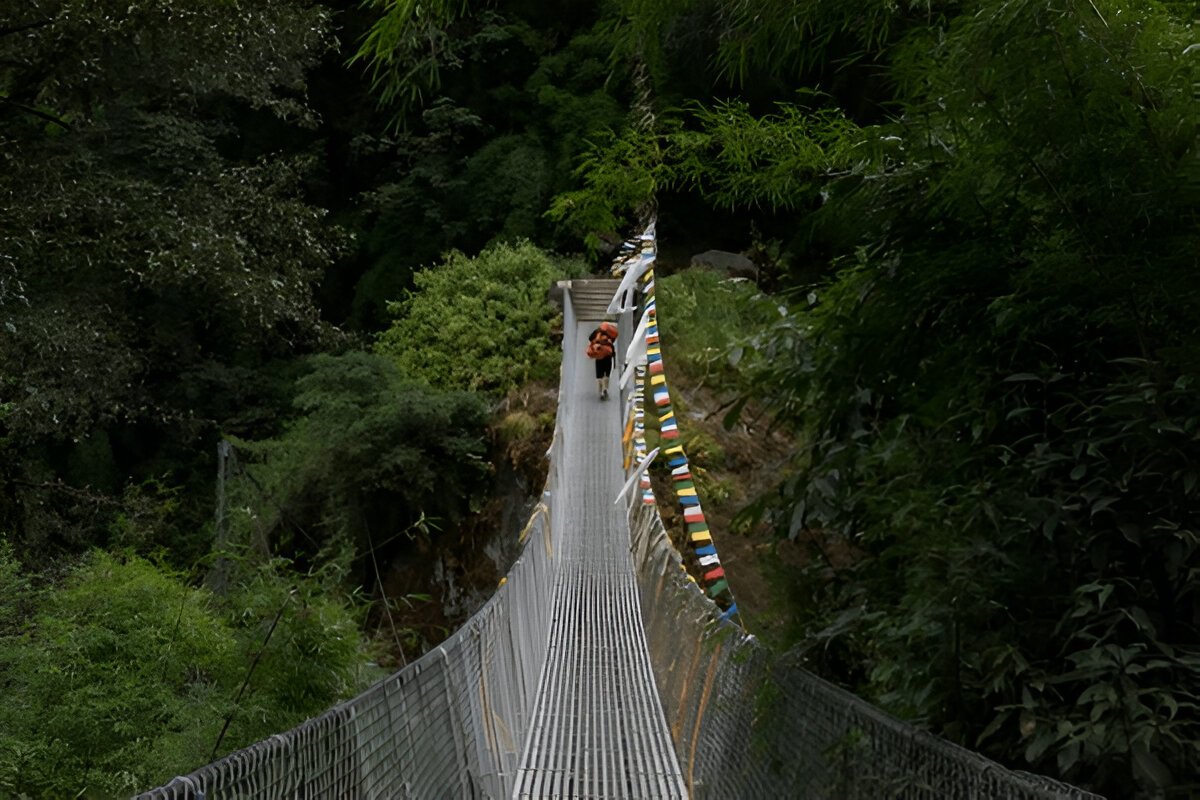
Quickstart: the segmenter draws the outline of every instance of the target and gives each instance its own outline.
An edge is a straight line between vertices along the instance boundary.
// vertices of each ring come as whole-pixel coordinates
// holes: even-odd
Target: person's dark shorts
[[[610,357],[599,359],[595,359],[595,370],[597,379],[608,377],[611,373],[613,361],[613,356],[608,356]]]

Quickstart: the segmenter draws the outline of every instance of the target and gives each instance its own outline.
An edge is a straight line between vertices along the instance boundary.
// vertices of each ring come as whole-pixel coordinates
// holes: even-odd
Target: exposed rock
[[[753,261],[741,254],[718,250],[710,250],[691,256],[691,267],[710,269],[730,277],[756,279],[757,275],[757,268]]]
[[[601,232],[596,234],[598,240],[597,249],[597,253],[602,262],[613,259],[624,240],[620,235],[614,232]]]

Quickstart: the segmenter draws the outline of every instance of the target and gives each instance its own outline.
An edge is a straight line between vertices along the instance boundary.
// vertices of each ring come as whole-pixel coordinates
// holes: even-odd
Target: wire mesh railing
[[[1012,770],[888,715],[804,669],[795,653],[773,657],[755,638],[723,616],[723,612],[686,574],[655,507],[636,503],[630,511],[634,558],[652,667],[686,784],[692,798],[777,797],[838,800],[994,798],[998,800],[1101,800],[1099,796],[1046,778]]]
[[[522,533],[523,551],[494,596],[443,644],[363,693],[294,728],[236,752],[139,796],[139,800],[273,800],[287,798],[384,798],[509,797],[529,725],[539,677],[546,654],[562,532],[553,513],[555,490],[565,479],[557,459],[553,459],[543,495]],[[562,380],[569,385],[575,359],[563,358]],[[560,414],[555,431],[555,446],[562,440],[564,420]],[[564,313],[568,331],[574,328],[573,313],[568,302]]]

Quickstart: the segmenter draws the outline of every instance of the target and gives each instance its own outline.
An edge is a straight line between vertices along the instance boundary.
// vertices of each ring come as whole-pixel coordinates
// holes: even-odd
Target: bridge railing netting
[[[149,800],[222,800],[226,798],[387,798],[506,797],[518,762],[545,649],[548,599],[539,589],[552,585],[552,567],[544,557],[551,542],[548,514],[540,506],[529,524],[526,558],[514,569],[502,591],[449,640],[414,663],[355,698],[291,730],[261,742],[140,796]]]
[[[796,653],[773,656],[730,617],[736,609],[722,610],[685,572],[680,554],[668,537],[649,483],[641,481],[647,491],[631,493],[628,504],[633,553],[649,654],[663,708],[688,791],[693,798],[802,798],[806,800],[910,800],[976,798],[995,800],[1103,800],[1098,796],[1046,778],[1011,770],[890,716],[805,669]],[[632,448],[638,456],[627,462],[632,475],[644,450],[644,409],[654,408],[653,387],[642,397],[646,367],[622,390],[622,407],[634,416]],[[653,303],[653,293],[642,296],[636,315]],[[641,281],[652,290],[654,276],[648,271]],[[706,551],[715,553],[715,545],[705,533]],[[642,248],[653,254],[653,244]]]
[[[1099,796],[1043,777],[1014,771],[892,717],[803,668],[796,653],[773,657],[757,640],[732,622],[721,620],[721,610],[684,574],[679,553],[670,542],[655,506],[633,505],[630,518],[644,621],[652,665],[684,778],[692,798],[777,797],[840,800],[987,798],[991,800],[1102,800]]]
[[[360,695],[295,728],[248,747],[139,796],[136,800],[271,800],[287,798],[392,798],[509,797],[524,745],[546,651],[552,613],[551,603],[562,533],[552,514],[554,491],[564,478],[553,459],[543,496],[521,534],[524,544],[521,554],[494,596],[442,645]],[[563,358],[563,383],[568,386],[575,359]],[[574,318],[568,302],[565,313],[566,331],[574,330]],[[560,412],[554,442],[561,442],[565,420]]]

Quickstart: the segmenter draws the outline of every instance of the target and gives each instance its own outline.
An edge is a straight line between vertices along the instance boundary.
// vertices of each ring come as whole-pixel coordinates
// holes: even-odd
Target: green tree
[[[811,444],[799,462],[803,472],[784,487],[781,523],[787,532],[859,554],[853,571],[831,571],[816,547],[802,585],[814,602],[802,625],[814,657],[893,709],[998,756],[1095,785],[1118,797],[1177,785],[1196,770],[1197,729],[1187,718],[1200,686],[1200,635],[1188,615],[1197,556],[1194,476],[1198,344],[1192,323],[1200,298],[1191,279],[1198,241],[1195,150],[1200,123],[1191,94],[1196,78],[1188,27],[1162,5],[1121,3],[1069,4],[1031,0],[1015,4],[980,2],[947,23],[913,31],[892,52],[894,81],[904,94],[895,122],[857,134],[881,149],[824,187],[825,201],[809,225],[843,252],[831,278],[805,288],[808,299],[765,346],[770,392],[782,412],[803,426]],[[739,204],[758,198],[778,206],[772,188],[746,180]],[[781,161],[765,147],[756,157]]]
[[[0,108],[5,168],[0,174],[0,251],[4,252],[0,301],[0,371],[9,411],[2,422],[11,455],[5,459],[6,483],[14,488],[0,516],[22,547],[93,544],[120,504],[123,481],[187,482],[208,460],[217,424],[236,422],[226,393],[247,395],[247,370],[319,345],[329,334],[312,300],[312,286],[342,246],[341,238],[301,196],[304,159],[229,158],[246,119],[279,131],[313,120],[301,99],[306,71],[329,44],[329,12],[311,3],[270,0],[245,10],[232,3],[199,4],[157,0],[128,3],[37,0],[0,11]]]
[[[444,0],[423,4],[410,1],[368,0],[365,4],[368,8],[382,12],[364,39],[353,60],[366,63],[372,73],[372,88],[382,105],[397,103],[404,107],[416,104],[441,85],[443,69],[461,66],[461,29],[455,30],[455,24],[471,17],[471,4],[465,0]]]
[[[372,266],[358,295],[356,322],[376,323],[374,308],[383,292],[408,288],[409,272],[454,248],[472,254],[492,242],[526,238],[549,247],[570,241],[542,217],[549,198],[570,188],[573,163],[592,138],[621,125],[627,114],[622,97],[627,91],[626,70],[611,63],[611,35],[598,3],[543,4],[511,0],[482,7],[460,2],[428,6],[406,3],[370,3],[368,13],[374,20],[354,59],[373,75],[376,98],[394,114],[395,136],[377,137],[369,150],[394,152],[395,160],[381,171],[381,182],[369,194],[363,208],[371,225]],[[375,257],[376,245],[386,244],[389,254]]]

